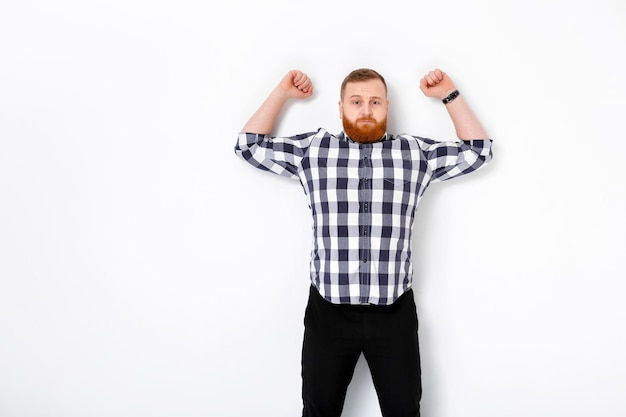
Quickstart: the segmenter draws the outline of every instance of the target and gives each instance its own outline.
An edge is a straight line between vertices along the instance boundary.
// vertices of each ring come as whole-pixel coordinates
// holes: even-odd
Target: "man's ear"
[[[343,119],[343,105],[341,99],[338,103],[339,111],[339,118],[342,119]]]

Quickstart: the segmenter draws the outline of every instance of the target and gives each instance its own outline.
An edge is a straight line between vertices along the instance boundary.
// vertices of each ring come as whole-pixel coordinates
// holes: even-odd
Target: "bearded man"
[[[422,391],[416,306],[412,289],[412,231],[416,207],[430,184],[473,172],[492,159],[492,143],[482,126],[447,74],[438,69],[429,72],[420,81],[420,88],[426,96],[441,99],[456,129],[458,140],[440,141],[405,134],[390,135],[386,127],[389,105],[386,82],[380,74],[370,69],[359,69],[350,73],[341,84],[339,111],[344,131],[335,135],[323,129],[287,137],[273,137],[271,133],[280,111],[289,99],[306,99],[314,93],[313,83],[306,74],[297,70],[289,71],[239,133],[235,151],[238,156],[258,168],[298,180],[303,187],[313,219],[313,246],[311,252],[309,301],[305,312],[302,357],[302,393],[304,417],[339,417],[342,413],[346,392],[360,354],[366,359],[378,397],[382,415],[386,417],[419,417]]]

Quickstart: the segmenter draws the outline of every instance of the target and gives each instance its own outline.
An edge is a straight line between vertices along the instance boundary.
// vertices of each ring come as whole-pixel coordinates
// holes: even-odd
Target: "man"
[[[383,417],[418,417],[422,390],[418,338],[418,322],[412,288],[411,241],[415,210],[426,188],[433,182],[445,180],[474,171],[491,159],[491,141],[478,120],[447,74],[436,68],[420,80],[420,88],[426,96],[442,100],[454,125],[459,140],[443,142],[407,135],[390,135],[386,129],[389,102],[384,77],[370,69],[358,69],[349,74],[341,85],[339,112],[344,130],[336,136],[323,129],[289,137],[270,137],[278,114],[289,99],[304,99],[313,95],[313,84],[307,75],[297,70],[289,71],[241,130],[235,150],[240,157],[258,168],[301,181],[313,218],[313,246],[311,254],[311,287],[305,317],[305,330],[302,355],[302,376],[303,416],[339,417],[357,360],[362,353],[369,365]]]

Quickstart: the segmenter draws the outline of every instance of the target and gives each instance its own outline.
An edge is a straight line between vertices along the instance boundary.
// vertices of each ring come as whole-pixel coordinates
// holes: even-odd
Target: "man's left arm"
[[[489,138],[484,128],[468,104],[460,93],[454,97],[449,95],[457,91],[455,85],[447,74],[439,69],[435,69],[424,76],[420,81],[420,88],[427,97],[437,98],[443,100],[449,97],[453,99],[445,104],[447,110],[454,125],[458,138],[462,140],[485,139]]]

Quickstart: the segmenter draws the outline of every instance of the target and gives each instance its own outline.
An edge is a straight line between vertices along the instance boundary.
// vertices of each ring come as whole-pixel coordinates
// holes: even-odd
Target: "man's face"
[[[344,95],[339,103],[339,110],[345,132],[353,141],[364,143],[369,143],[377,141],[383,137],[386,132],[387,115],[389,102],[386,98],[386,93],[384,84],[378,78],[365,81],[351,82],[346,85]]]

